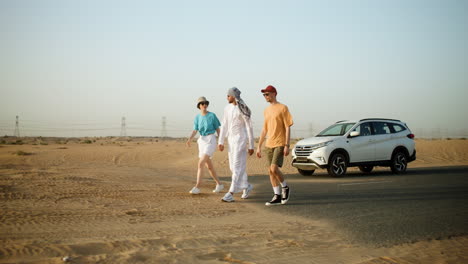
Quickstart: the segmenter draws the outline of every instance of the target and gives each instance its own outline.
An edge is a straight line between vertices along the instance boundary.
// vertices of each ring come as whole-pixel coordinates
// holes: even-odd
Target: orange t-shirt
[[[284,146],[287,144],[286,139],[286,127],[289,127],[293,125],[292,117],[286,105],[279,103],[275,103],[277,104],[272,104],[264,110],[264,119],[263,130],[267,132],[266,147],[271,148],[282,146]]]

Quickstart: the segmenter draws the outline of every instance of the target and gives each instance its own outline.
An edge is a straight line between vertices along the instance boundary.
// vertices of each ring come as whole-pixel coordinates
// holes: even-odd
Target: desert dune
[[[206,176],[201,195],[191,195],[187,193],[195,183],[198,151],[196,144],[187,149],[182,139],[130,138],[121,139],[117,138],[75,139],[26,138],[14,145],[15,139],[7,138],[0,147],[0,263],[254,263],[462,263],[468,261],[468,236],[463,236],[378,248],[351,243],[328,222],[280,214],[263,206],[263,202],[253,199],[240,200],[238,196],[233,204],[220,202],[223,193],[212,193],[215,183]],[[468,165],[468,140],[416,140],[418,158],[409,167],[453,166]],[[227,151],[214,153],[214,164],[227,189],[230,182]],[[267,183],[265,160],[252,156],[248,158],[249,177],[261,177],[257,181]],[[290,155],[283,170],[284,174],[298,174],[289,164]]]

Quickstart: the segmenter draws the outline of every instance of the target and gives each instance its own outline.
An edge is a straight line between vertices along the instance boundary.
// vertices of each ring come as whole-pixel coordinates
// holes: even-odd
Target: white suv
[[[357,121],[340,121],[327,128],[314,137],[303,139],[296,143],[292,153],[292,166],[296,167],[301,175],[312,175],[317,168],[326,168],[330,176],[339,177],[344,175],[348,167],[354,166],[358,166],[361,171],[367,173],[371,172],[374,166],[386,166],[391,168],[392,172],[399,174],[404,173],[407,167],[407,163],[416,160],[416,154],[414,136],[406,124],[398,120],[390,119],[373,118],[371,119],[364,119]]]

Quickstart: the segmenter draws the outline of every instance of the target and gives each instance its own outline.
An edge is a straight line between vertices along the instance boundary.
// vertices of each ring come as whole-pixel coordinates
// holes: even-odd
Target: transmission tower
[[[162,124],[161,133],[161,137],[163,138],[167,137],[166,122],[166,117],[164,117],[166,116],[162,117]]]
[[[121,137],[125,137],[127,136],[126,129],[126,121],[125,117],[122,117],[121,126],[121,130],[120,135]]]
[[[20,137],[19,124],[19,116],[16,116],[16,122],[14,134],[15,137]]]

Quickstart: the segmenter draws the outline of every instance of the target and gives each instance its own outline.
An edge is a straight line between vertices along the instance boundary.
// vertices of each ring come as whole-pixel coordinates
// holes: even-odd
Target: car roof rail
[[[402,122],[399,120],[395,119],[379,118],[368,118],[364,119],[359,120],[361,121],[374,120],[384,120],[391,121]]]
[[[336,123],[339,123],[347,121],[349,120],[339,120],[341,121],[337,121]]]

